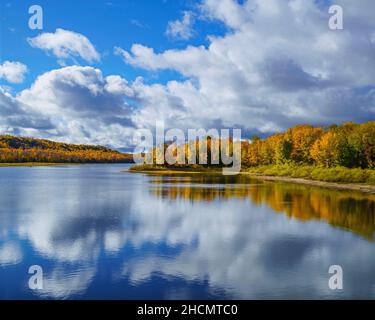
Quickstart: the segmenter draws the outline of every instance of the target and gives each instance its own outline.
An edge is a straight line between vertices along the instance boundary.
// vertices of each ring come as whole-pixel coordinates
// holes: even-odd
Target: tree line
[[[251,141],[243,142],[242,155],[242,166],[254,166],[291,163],[313,165],[317,165],[327,167],[341,166],[351,168],[375,168],[375,121],[362,124],[358,124],[351,122],[340,125],[334,125],[327,127],[316,127],[308,125],[300,125],[289,129],[284,132],[273,135],[265,139],[254,136]]]
[[[44,139],[24,138],[5,135],[0,137],[0,163],[42,162],[51,163],[129,163],[133,162],[133,157],[129,154],[125,154],[102,146],[82,145],[71,144],[56,142]]]
[[[336,167],[371,169],[375,168],[375,121],[359,124],[350,122],[339,125],[334,125],[327,127],[316,127],[309,125],[298,125],[283,132],[275,134],[263,139],[257,136],[241,142],[241,164],[243,168],[250,167],[290,164],[301,165],[314,165],[327,168]],[[216,167],[224,166],[221,156],[222,140],[208,136],[206,138],[187,143],[182,146],[186,165],[173,164],[173,167],[195,167],[189,160],[193,154],[197,164],[202,164],[198,156],[201,150],[208,162],[203,166]],[[155,148],[151,151],[154,167],[158,155],[166,153],[173,143],[175,147],[172,152],[173,156],[177,156],[177,146],[173,141]],[[230,138],[228,150],[231,156],[233,152],[233,140]],[[216,155],[216,161],[213,161],[212,154]],[[194,145],[194,151],[191,150]]]

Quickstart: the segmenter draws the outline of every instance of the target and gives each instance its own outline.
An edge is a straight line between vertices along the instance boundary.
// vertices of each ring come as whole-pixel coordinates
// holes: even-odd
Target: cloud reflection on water
[[[196,297],[196,293],[188,289],[187,284],[196,283],[207,288],[207,294],[213,297],[259,298],[374,297],[372,287],[375,282],[375,248],[372,238],[374,230],[374,201],[369,196],[300,186],[239,180],[234,181],[229,178],[206,178],[156,177],[119,173],[118,167],[89,166],[80,168],[20,169],[9,169],[8,188],[1,187],[0,199],[15,206],[1,208],[0,273],[11,265],[26,263],[22,259],[26,255],[43,260],[47,266],[44,290],[40,293],[40,297],[59,298],[84,297],[90,287],[104,288],[105,274],[111,273],[110,281],[122,285],[127,292],[151,282],[156,276],[172,284],[172,288],[166,287],[159,298]],[[327,289],[328,267],[333,264],[342,264],[345,274],[345,290],[340,295]],[[32,247],[32,253],[20,244],[26,240]],[[181,281],[186,283],[186,287],[177,286]]]

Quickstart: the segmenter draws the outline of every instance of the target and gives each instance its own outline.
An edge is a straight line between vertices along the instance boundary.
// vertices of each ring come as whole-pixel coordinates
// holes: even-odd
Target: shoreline
[[[364,193],[375,194],[375,185],[359,183],[344,183],[330,182],[300,178],[273,176],[262,175],[251,173],[241,172],[240,174],[244,175],[248,175],[254,178],[267,181],[278,181],[314,186],[327,188],[339,190],[347,190],[363,192]]]
[[[56,163],[28,162],[24,162],[22,163],[0,163],[0,168],[3,167],[40,167],[59,166],[78,166],[96,164],[104,164],[102,165],[109,164],[128,164],[126,163]]]
[[[25,162],[23,163],[0,163],[0,167],[39,167],[54,166],[58,166],[77,165],[82,165],[78,163],[47,163],[29,162]]]
[[[371,194],[375,194],[375,185],[360,183],[344,183],[330,182],[300,178],[296,178],[285,176],[272,176],[249,172],[241,172],[238,174],[252,177],[253,178],[265,181],[277,181],[307,185],[339,190],[348,190]],[[120,172],[133,173],[153,174],[158,175],[162,174],[169,175],[175,175],[179,174],[188,175],[192,174],[217,175],[222,175],[222,170],[211,170],[203,171],[199,170],[195,171],[183,170],[168,170],[160,169],[158,170],[124,170]],[[0,163],[0,167],[37,167],[60,166],[68,166],[85,165],[85,163]]]
[[[375,194],[375,185],[359,183],[347,183],[327,182],[323,181],[300,178],[287,177],[281,176],[270,176],[253,173],[245,172],[241,172],[238,174],[249,176],[256,179],[267,181],[279,181],[283,182],[300,184],[319,187],[340,190],[348,190],[360,192],[370,194]],[[222,175],[222,171],[198,171],[176,170],[126,170],[121,172],[133,173],[154,174],[218,174]]]

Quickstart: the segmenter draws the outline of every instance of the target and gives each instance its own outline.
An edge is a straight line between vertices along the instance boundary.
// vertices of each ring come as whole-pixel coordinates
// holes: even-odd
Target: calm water
[[[120,173],[127,165],[90,165],[85,166],[30,168],[0,168],[0,299],[89,299],[93,298],[116,299],[200,299],[323,298],[375,298],[375,198],[358,193],[338,191],[281,183],[255,181],[246,177],[198,176],[154,176],[142,174]],[[337,292],[328,288],[329,265],[341,265],[344,272],[344,290]],[[28,268],[32,265],[40,265],[44,272],[43,290],[33,291],[28,288]]]

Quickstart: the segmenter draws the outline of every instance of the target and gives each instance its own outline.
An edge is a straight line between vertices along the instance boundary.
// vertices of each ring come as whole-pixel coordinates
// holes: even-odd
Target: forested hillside
[[[63,143],[42,139],[26,138],[4,135],[0,137],[0,163],[42,162],[51,163],[128,163],[132,162],[132,155],[118,152],[102,146],[84,145],[79,145]]]

